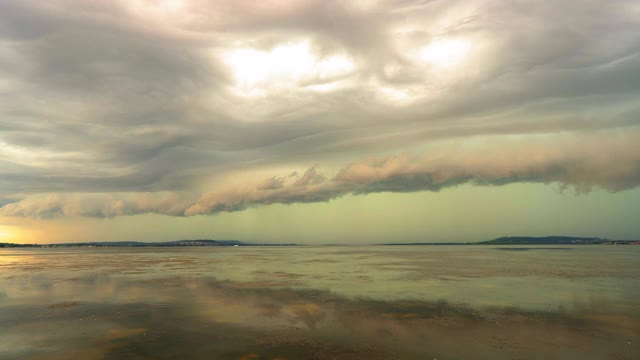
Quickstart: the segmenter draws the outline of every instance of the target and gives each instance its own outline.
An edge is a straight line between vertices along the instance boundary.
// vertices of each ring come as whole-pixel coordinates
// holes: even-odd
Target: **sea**
[[[239,359],[243,360],[348,359],[640,359],[640,245],[516,246],[307,246],[46,248],[0,249],[0,359]]]

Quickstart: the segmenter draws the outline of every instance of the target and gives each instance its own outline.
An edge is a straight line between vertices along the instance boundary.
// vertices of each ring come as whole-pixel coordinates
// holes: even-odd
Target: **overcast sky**
[[[176,238],[230,238],[248,241],[285,242],[475,241],[503,235],[564,235],[640,238],[640,227],[634,214],[640,213],[640,5],[637,1],[502,1],[468,0],[341,1],[59,0],[0,0],[0,241],[33,242],[108,240],[168,240]]]

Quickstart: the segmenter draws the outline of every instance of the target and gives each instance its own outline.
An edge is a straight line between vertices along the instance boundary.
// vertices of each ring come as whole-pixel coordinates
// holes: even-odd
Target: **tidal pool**
[[[94,248],[0,249],[0,359],[399,359],[640,359],[640,246],[566,246],[548,247],[422,246],[306,247]]]

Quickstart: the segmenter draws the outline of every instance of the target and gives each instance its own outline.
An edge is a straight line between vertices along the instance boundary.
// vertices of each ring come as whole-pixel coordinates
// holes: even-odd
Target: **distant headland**
[[[543,237],[530,237],[519,236],[515,237],[502,237],[491,240],[472,243],[457,243],[449,242],[427,243],[386,243],[383,245],[640,245],[640,240],[615,240],[592,237],[549,236]]]
[[[73,247],[195,247],[218,246],[297,246],[297,244],[268,244],[246,243],[236,240],[210,240],[199,239],[195,240],[181,240],[162,242],[145,242],[127,241],[105,242],[85,242],[65,243],[43,244],[26,244],[0,243],[0,248],[11,248],[34,247],[42,248]]]
[[[613,240],[593,237],[593,238],[576,237],[562,236],[548,236],[544,237],[503,237],[492,240],[481,242],[477,244],[498,245],[571,245],[608,244],[616,245],[621,244],[640,244],[640,240]]]

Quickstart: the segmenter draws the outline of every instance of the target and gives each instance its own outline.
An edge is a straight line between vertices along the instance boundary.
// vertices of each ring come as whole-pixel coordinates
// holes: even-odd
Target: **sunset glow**
[[[22,239],[18,239],[18,231],[14,228],[16,227],[6,226],[0,226],[0,242],[10,242],[20,240],[24,240]]]

